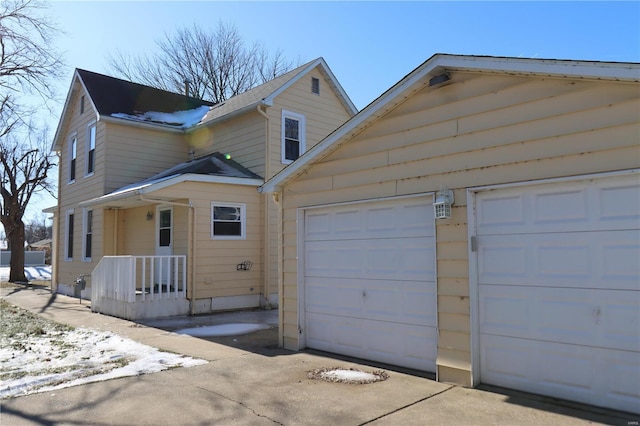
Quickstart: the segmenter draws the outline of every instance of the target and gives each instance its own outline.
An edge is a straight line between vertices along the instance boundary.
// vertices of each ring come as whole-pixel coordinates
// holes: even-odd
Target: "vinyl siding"
[[[153,196],[177,198],[189,193],[189,199],[182,200],[183,203],[191,203],[196,211],[196,227],[195,260],[196,264],[195,299],[256,294],[261,293],[263,280],[262,237],[264,232],[261,219],[263,207],[261,197],[255,186],[211,184],[187,182],[155,192]],[[211,205],[212,201],[224,203],[242,203],[246,205],[246,240],[215,240],[211,238]],[[188,245],[188,208],[174,206],[175,239],[174,254],[187,254],[189,250]],[[253,263],[251,271],[236,271],[236,265],[247,260]]]
[[[265,146],[265,118],[256,111],[247,113],[227,121],[219,122],[212,126],[201,128],[187,135],[187,139],[190,145],[195,151],[196,158],[214,152],[231,155],[232,159],[241,164],[260,176],[264,176],[265,170],[264,166]]]
[[[469,275],[466,189],[470,187],[621,170],[640,167],[638,152],[640,88],[634,84],[454,72],[450,85],[434,89],[423,88],[326,157],[318,161],[306,172],[285,186],[283,192],[284,284],[282,309],[284,313],[283,341],[286,348],[295,349],[300,347],[297,330],[297,261],[296,208],[348,201],[431,192],[446,187],[455,191],[452,219],[436,221],[439,343],[437,360],[439,380],[469,385],[471,381]]]
[[[96,122],[96,116],[86,99],[89,98],[78,83],[69,101],[68,118],[65,122],[65,127],[61,129],[62,143],[60,148],[59,175],[59,195],[58,200],[59,214],[55,216],[58,247],[54,248],[55,275],[53,279],[55,283],[72,284],[80,274],[89,274],[102,256],[102,243],[103,231],[100,225],[102,219],[102,210],[93,208],[92,262],[83,261],[83,232],[84,210],[79,206],[79,202],[104,194],[104,187],[103,183],[106,168],[104,139],[105,135],[105,128],[104,123]],[[86,151],[88,140],[88,126],[92,123],[96,123],[96,141],[94,174],[86,176]],[[72,260],[66,260],[67,234],[67,212],[72,209],[74,213],[74,251]],[[77,138],[76,153],[75,180],[72,184],[69,180],[70,172],[70,138],[75,134]],[[80,97],[85,95],[85,108],[84,113],[80,114]],[[91,285],[89,277],[87,283]]]
[[[127,185],[137,182],[189,159],[189,149],[183,135],[167,131],[143,128],[136,126],[109,122],[106,126],[105,135],[107,148],[106,153],[108,160],[108,169],[105,182],[105,194]]]

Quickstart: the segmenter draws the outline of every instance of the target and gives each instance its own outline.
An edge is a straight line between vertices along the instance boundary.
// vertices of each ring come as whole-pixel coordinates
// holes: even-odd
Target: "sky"
[[[444,2],[428,1],[394,2],[302,1],[262,2],[184,1],[54,1],[49,3],[51,18],[65,33],[58,38],[56,48],[63,52],[66,63],[64,78],[58,82],[60,102],[51,117],[52,129],[56,128],[75,67],[113,76],[107,57],[119,51],[135,55],[155,50],[157,41],[179,29],[196,25],[204,29],[216,27],[219,22],[235,26],[247,44],[259,41],[271,52],[281,51],[286,58],[300,64],[323,57],[357,108],[362,109],[435,53],[626,62],[640,62],[640,2],[550,1]],[[36,217],[41,209],[56,204],[54,199],[41,197],[34,203],[26,217]]]

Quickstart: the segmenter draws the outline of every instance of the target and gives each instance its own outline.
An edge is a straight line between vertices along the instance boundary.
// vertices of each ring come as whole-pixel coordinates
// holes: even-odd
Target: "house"
[[[59,292],[92,299],[92,310],[131,319],[277,305],[277,278],[280,273],[277,247],[280,235],[277,206],[272,196],[258,193],[257,188],[357,112],[325,61],[321,57],[253,89],[215,105],[205,101],[79,69],[74,74],[52,147],[60,156],[58,206],[47,211],[55,214],[53,282]]]
[[[484,383],[638,413],[640,403],[640,64],[435,54],[295,162],[261,187],[261,192],[276,194],[281,210],[283,237],[280,342],[287,349],[312,348],[435,373],[438,381],[474,386]]]

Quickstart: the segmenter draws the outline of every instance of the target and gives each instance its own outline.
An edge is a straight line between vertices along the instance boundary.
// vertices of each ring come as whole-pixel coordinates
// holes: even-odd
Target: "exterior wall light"
[[[437,192],[434,203],[433,203],[435,219],[447,219],[451,218],[451,207],[454,202],[454,194],[452,190],[444,189]]]
[[[153,218],[153,213],[150,211],[148,211],[146,215],[146,219],[147,221],[151,221]]]

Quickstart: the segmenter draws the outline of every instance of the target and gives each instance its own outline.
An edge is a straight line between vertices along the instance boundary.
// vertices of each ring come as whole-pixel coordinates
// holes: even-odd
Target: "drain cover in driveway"
[[[308,373],[308,378],[313,379],[339,383],[358,384],[367,384],[385,380],[390,376],[384,371],[380,370],[371,372],[367,372],[352,368],[344,369],[346,368],[326,368],[316,369]]]

